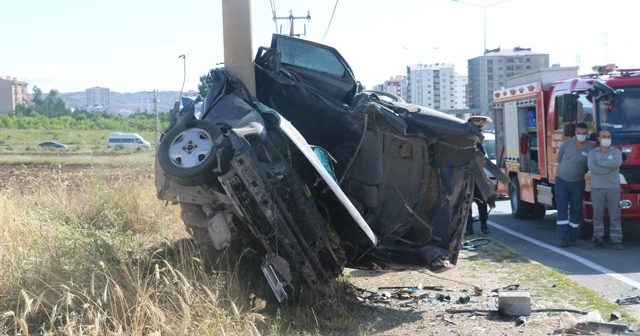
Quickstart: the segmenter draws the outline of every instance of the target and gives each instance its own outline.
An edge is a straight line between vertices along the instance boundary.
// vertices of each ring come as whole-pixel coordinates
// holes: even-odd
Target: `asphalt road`
[[[564,248],[559,248],[556,230],[556,211],[548,211],[544,220],[517,220],[511,214],[509,199],[497,201],[496,208],[492,210],[489,216],[489,224],[492,231],[491,237],[502,242],[529,259],[559,270],[580,284],[594,290],[611,301],[620,298],[640,295],[640,224],[623,223],[623,242],[625,249],[621,251],[613,250],[609,242],[605,241],[605,248],[600,250],[592,250],[588,248],[591,241],[581,239],[576,247]],[[640,319],[640,304],[626,306],[631,313]],[[479,224],[477,221],[474,225],[475,230],[479,231]]]

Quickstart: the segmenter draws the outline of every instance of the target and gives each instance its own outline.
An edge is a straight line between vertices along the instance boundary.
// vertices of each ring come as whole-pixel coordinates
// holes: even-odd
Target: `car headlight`
[[[630,200],[621,200],[620,203],[620,208],[623,209],[628,209],[632,207],[632,201]]]
[[[619,174],[619,180],[620,182],[618,183],[623,184],[628,184],[628,183],[625,177],[623,176],[625,175]]]

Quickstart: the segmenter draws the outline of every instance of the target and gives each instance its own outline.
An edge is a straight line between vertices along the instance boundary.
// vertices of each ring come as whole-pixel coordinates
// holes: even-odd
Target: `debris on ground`
[[[593,334],[591,333],[600,334],[626,334],[633,332],[627,325],[608,323],[604,322],[603,318],[598,310],[594,310],[585,315],[581,316],[577,318],[568,312],[563,312],[560,316],[560,329],[567,334]],[[611,315],[612,320],[621,318],[620,313],[614,311]]]
[[[516,326],[520,326],[526,324],[527,322],[527,318],[525,316],[521,316],[516,319],[515,324]]]
[[[498,293],[498,310],[501,316],[529,316],[531,313],[531,294],[527,291],[502,291]]]
[[[458,302],[458,303],[463,304],[469,303],[471,299],[469,295],[467,294],[463,294],[459,297]]]
[[[621,305],[640,304],[640,296],[636,296],[632,297],[620,298],[615,301],[615,303]]]
[[[618,320],[622,318],[622,316],[620,312],[615,311],[611,313],[610,317],[610,321]]]
[[[467,240],[462,242],[462,249],[470,251],[474,251],[478,248],[488,244],[492,241],[491,240],[487,238],[475,238],[473,239]]]

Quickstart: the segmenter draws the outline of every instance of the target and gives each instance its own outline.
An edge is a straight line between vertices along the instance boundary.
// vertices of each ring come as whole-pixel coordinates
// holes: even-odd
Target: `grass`
[[[530,291],[534,299],[544,299],[547,303],[545,308],[568,308],[569,305],[585,311],[598,310],[606,321],[613,310],[622,313],[622,319],[613,323],[629,323],[636,326],[640,326],[640,321],[626,311],[624,307],[618,305],[601,296],[600,294],[581,285],[567,277],[559,271],[529,260],[497,241],[493,241],[488,245],[483,247],[476,258],[470,257],[474,262],[474,267],[491,268],[502,267],[509,278],[504,280],[509,283],[520,284],[520,287]]]
[[[87,168],[62,168],[59,174],[49,174],[60,169],[25,166],[19,169],[0,166],[12,171],[15,176],[0,187],[0,309],[0,334],[29,335],[89,334],[102,335],[323,335],[329,333],[358,333],[356,324],[350,313],[352,307],[345,299],[349,279],[338,280],[310,301],[296,299],[275,307],[265,302],[271,297],[257,268],[243,268],[238,260],[251,260],[259,257],[249,250],[241,250],[243,258],[234,253],[218,255],[195,247],[186,237],[177,206],[168,206],[156,199],[151,167]]]
[[[0,129],[0,150],[9,151],[22,151],[27,148],[31,148],[35,149],[39,143],[46,141],[56,141],[66,144],[71,148],[83,151],[94,150],[106,150],[108,133],[119,130],[92,130],[88,131],[82,130],[30,130],[8,129]],[[153,132],[146,131],[136,132],[153,144],[155,136]]]

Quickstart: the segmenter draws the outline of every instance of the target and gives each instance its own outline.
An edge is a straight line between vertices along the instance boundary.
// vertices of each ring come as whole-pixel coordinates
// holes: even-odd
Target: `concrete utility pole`
[[[251,0],[222,0],[223,25],[224,59],[225,69],[244,83],[252,96],[256,97],[255,78],[255,71],[253,61],[251,13]]]
[[[154,102],[155,122],[155,143],[156,147],[159,140],[158,134],[159,130],[159,121],[158,108],[157,89],[154,89]]]
[[[300,19],[306,19],[308,22],[311,19],[309,10],[307,13],[307,16],[293,16],[291,9],[290,11],[290,15],[288,16],[282,17],[278,17],[274,16],[273,18],[276,23],[276,28],[277,26],[277,20],[288,20],[289,22],[290,29],[289,36],[295,36],[299,37],[302,36],[306,36],[306,23],[304,26],[304,33],[302,34],[295,34],[294,31],[294,21]]]

